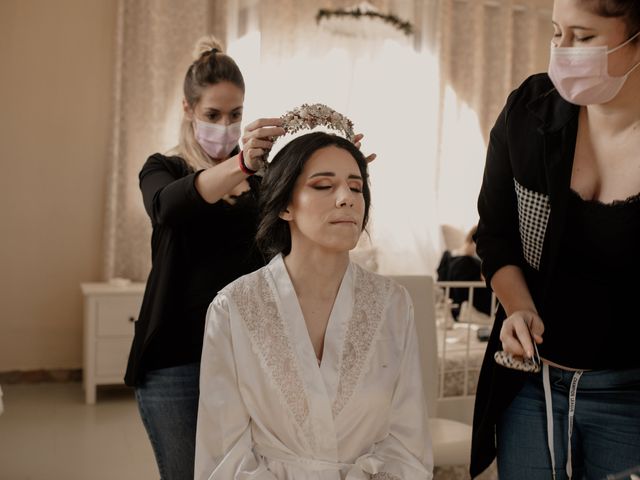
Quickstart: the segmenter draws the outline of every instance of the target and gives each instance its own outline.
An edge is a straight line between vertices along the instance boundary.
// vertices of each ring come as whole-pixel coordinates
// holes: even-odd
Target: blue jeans
[[[624,471],[640,464],[640,368],[635,369],[588,371],[583,374],[578,384],[572,440],[572,455],[573,479],[603,480],[608,474]],[[533,374],[499,420],[496,433],[498,450],[497,461],[500,480],[551,480],[551,462],[547,439],[547,428],[544,393],[541,374]],[[567,479],[566,471],[568,434],[568,394],[573,373],[550,367],[553,414],[553,429],[557,480]]]
[[[195,442],[199,393],[199,362],[180,366],[149,371],[145,375],[143,381],[135,390],[139,411],[154,452],[161,480],[192,480],[194,476]]]

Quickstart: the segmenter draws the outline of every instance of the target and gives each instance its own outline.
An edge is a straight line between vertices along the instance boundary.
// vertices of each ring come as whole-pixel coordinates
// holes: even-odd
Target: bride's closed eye
[[[327,190],[333,187],[329,185],[313,185],[311,186],[313,189],[320,190]],[[349,186],[350,190],[355,193],[362,193],[362,188],[358,186]]]

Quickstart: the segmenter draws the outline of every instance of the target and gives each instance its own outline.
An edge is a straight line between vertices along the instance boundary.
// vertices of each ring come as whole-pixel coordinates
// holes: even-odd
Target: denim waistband
[[[640,387],[640,367],[617,370],[581,370],[582,373],[578,391],[623,388],[630,388],[634,386]],[[551,366],[549,366],[549,370],[550,382],[556,387],[564,387],[569,390],[575,371],[566,370]]]

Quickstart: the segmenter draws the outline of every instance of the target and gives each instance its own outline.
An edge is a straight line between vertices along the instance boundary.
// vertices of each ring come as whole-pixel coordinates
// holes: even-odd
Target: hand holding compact
[[[502,343],[503,350],[498,351],[494,354],[494,358],[497,363],[505,367],[528,372],[537,372],[540,370],[541,362],[537,347],[537,345],[543,342],[542,335],[544,331],[544,325],[538,314],[530,310],[520,310],[511,314],[503,323],[500,333],[500,339]]]

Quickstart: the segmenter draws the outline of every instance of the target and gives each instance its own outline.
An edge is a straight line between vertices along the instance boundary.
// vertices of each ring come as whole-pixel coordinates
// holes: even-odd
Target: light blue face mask
[[[552,43],[548,74],[560,95],[569,102],[578,105],[600,104],[609,102],[618,94],[631,72],[640,66],[640,61],[631,67],[624,75],[617,77],[610,76],[608,72],[608,55],[627,45],[640,35],[640,31],[623,43],[609,51],[606,46],[588,47],[555,47]]]

